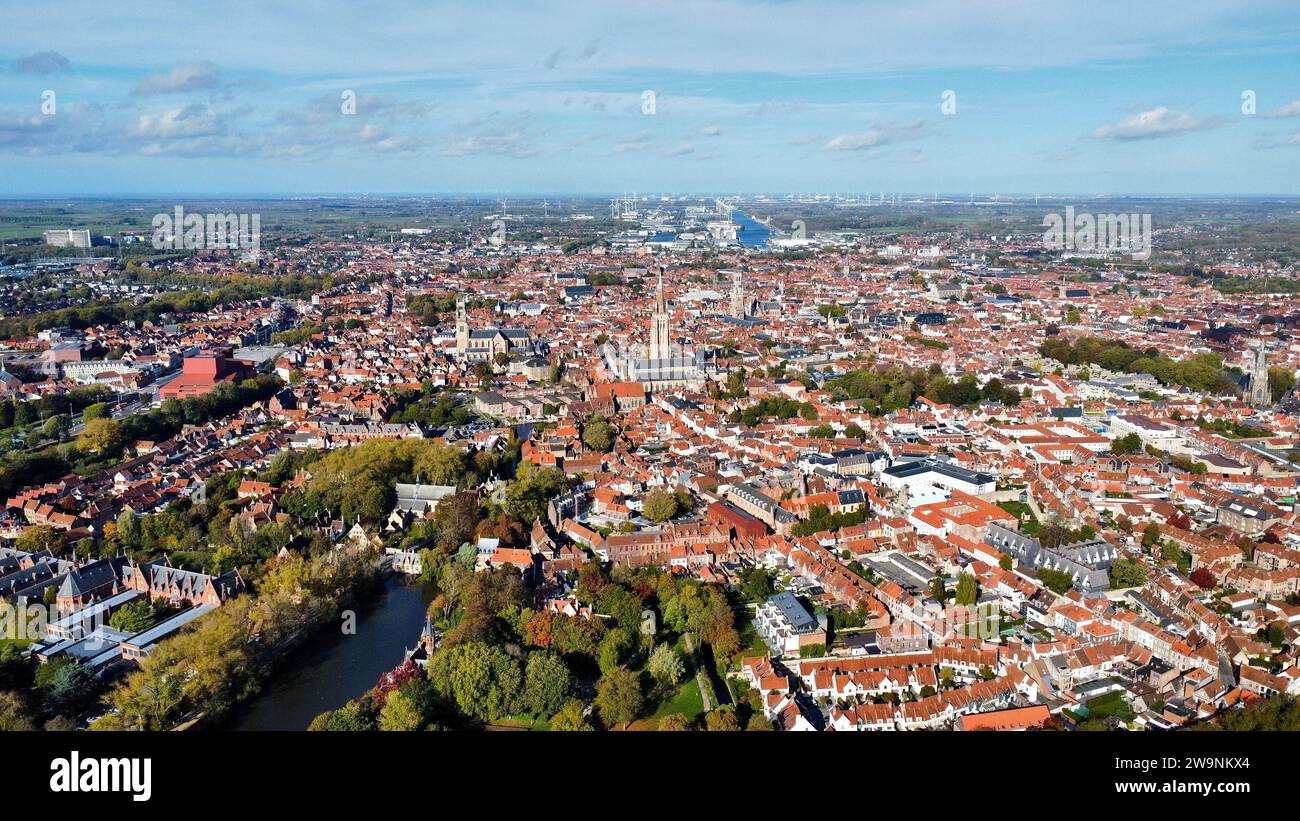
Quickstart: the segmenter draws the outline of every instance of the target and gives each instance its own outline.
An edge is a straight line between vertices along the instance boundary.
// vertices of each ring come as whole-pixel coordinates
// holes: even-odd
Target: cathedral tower
[[[746,309],[741,271],[737,271],[733,274],[730,298],[730,313],[733,318],[744,319],[746,315]]]
[[[458,354],[463,354],[469,349],[469,329],[465,297],[458,293],[456,299],[456,350]]]
[[[1271,394],[1268,376],[1268,368],[1265,349],[1261,344],[1256,350],[1254,364],[1249,385],[1249,396],[1250,404],[1257,408],[1264,408],[1271,405]]]

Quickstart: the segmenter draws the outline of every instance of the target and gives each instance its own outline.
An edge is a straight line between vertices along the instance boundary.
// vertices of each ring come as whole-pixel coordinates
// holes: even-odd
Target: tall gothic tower
[[[456,349],[458,354],[463,354],[469,349],[469,329],[465,298],[463,294],[458,293],[456,300]]]
[[[745,318],[746,314],[746,309],[741,272],[738,270],[733,274],[730,297],[730,313],[732,317],[739,319]]]
[[[1249,385],[1249,397],[1251,405],[1258,408],[1263,408],[1271,405],[1271,393],[1269,385],[1267,360],[1265,348],[1261,345],[1256,350],[1254,364]]]
[[[654,307],[650,325],[649,358],[653,360],[670,358],[669,316],[663,289],[663,269],[661,268],[654,300]]]

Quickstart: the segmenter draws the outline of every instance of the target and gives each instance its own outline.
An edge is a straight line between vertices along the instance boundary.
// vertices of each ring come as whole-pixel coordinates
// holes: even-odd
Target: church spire
[[[663,275],[664,269],[661,265],[655,295],[653,312],[650,325],[649,359],[653,360],[664,359],[670,357],[669,326],[669,316],[663,289]]]

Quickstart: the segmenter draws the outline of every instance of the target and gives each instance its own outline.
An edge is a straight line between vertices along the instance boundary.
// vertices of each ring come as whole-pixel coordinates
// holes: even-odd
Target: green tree
[[[43,680],[39,674],[37,678],[38,688],[43,691],[46,705],[58,713],[78,713],[94,700],[99,691],[99,682],[93,669],[88,665],[75,661],[58,666],[52,674]]]
[[[1136,587],[1145,584],[1147,577],[1147,570],[1145,564],[1137,559],[1123,558],[1113,562],[1110,571],[1111,587],[1115,588]]]
[[[127,603],[110,616],[109,625],[115,629],[131,634],[139,633],[152,627],[156,621],[152,607],[141,598]]]
[[[647,668],[651,675],[659,684],[670,687],[679,684],[685,675],[685,667],[682,658],[672,647],[665,643],[657,645],[651,654],[648,663]]]
[[[1125,436],[1116,438],[1112,443],[1111,448],[1111,452],[1115,455],[1119,456],[1141,452],[1143,445],[1141,438],[1135,433],[1131,433]]]
[[[1145,527],[1143,532],[1142,541],[1143,546],[1149,549],[1160,541],[1161,535],[1161,528],[1156,522],[1150,522]]]
[[[24,528],[15,540],[14,547],[19,550],[30,553],[39,553],[43,551],[47,551],[56,556],[60,555],[67,549],[67,539],[65,531],[46,525],[35,525]]]
[[[678,509],[678,501],[676,495],[669,491],[656,488],[646,495],[643,506],[643,511],[646,517],[652,521],[659,523],[667,522],[677,515]]]
[[[381,731],[410,731],[419,730],[424,722],[419,708],[414,699],[402,689],[389,694],[378,715],[378,726]]]
[[[603,672],[607,672],[619,666],[626,659],[633,644],[632,636],[626,629],[618,628],[609,631],[600,642],[597,657],[599,669]]]
[[[42,429],[43,433],[47,438],[54,439],[59,439],[71,428],[71,422],[68,416],[63,414],[58,414],[47,419]]]
[[[639,678],[633,673],[622,666],[613,668],[602,675],[595,700],[595,705],[602,719],[607,726],[630,723],[639,715],[643,704]]]
[[[368,732],[376,729],[376,722],[363,711],[359,703],[353,701],[336,710],[324,712],[313,719],[308,728],[309,731],[348,732]]]
[[[136,546],[139,535],[138,520],[134,511],[130,508],[126,508],[118,515],[116,522],[118,543],[128,547]]]
[[[978,598],[979,587],[976,578],[970,573],[963,572],[959,575],[955,599],[956,603],[960,605],[971,605],[975,604]]]
[[[591,418],[584,426],[582,433],[582,439],[585,444],[592,449],[599,452],[607,452],[613,444],[614,430],[603,416],[597,415]]]
[[[484,721],[491,721],[515,713],[522,685],[522,677],[518,663],[502,649],[476,641],[440,648],[428,663],[428,676],[439,694],[452,700],[463,714]]]
[[[743,574],[744,590],[748,596],[760,602],[766,601],[774,592],[774,586],[771,575],[765,568],[754,568]]]
[[[563,706],[571,686],[571,676],[568,667],[557,654],[543,651],[536,651],[529,654],[525,668],[524,687],[522,700],[525,709],[535,714],[548,716],[557,713]]]
[[[582,702],[576,699],[569,699],[552,718],[550,722],[551,729],[555,731],[591,731],[593,728],[584,714],[584,708]]]
[[[1038,571],[1038,579],[1051,590],[1058,594],[1063,594],[1072,586],[1073,582],[1071,575],[1067,572],[1046,568],[1040,568]]]

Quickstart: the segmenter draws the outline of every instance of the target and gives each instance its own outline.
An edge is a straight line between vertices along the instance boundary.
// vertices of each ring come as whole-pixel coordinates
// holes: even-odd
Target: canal
[[[751,247],[764,248],[772,234],[771,230],[745,213],[735,209],[732,213],[732,221],[738,226],[737,238],[740,244],[745,247]]]
[[[357,609],[356,634],[346,635],[333,629],[325,630],[285,659],[258,696],[235,710],[221,728],[231,730],[305,730],[313,718],[327,710],[337,709],[374,686],[382,673],[394,668],[402,661],[404,650],[414,647],[419,637],[432,589],[406,580],[402,577],[393,577],[386,581],[384,593]]]

